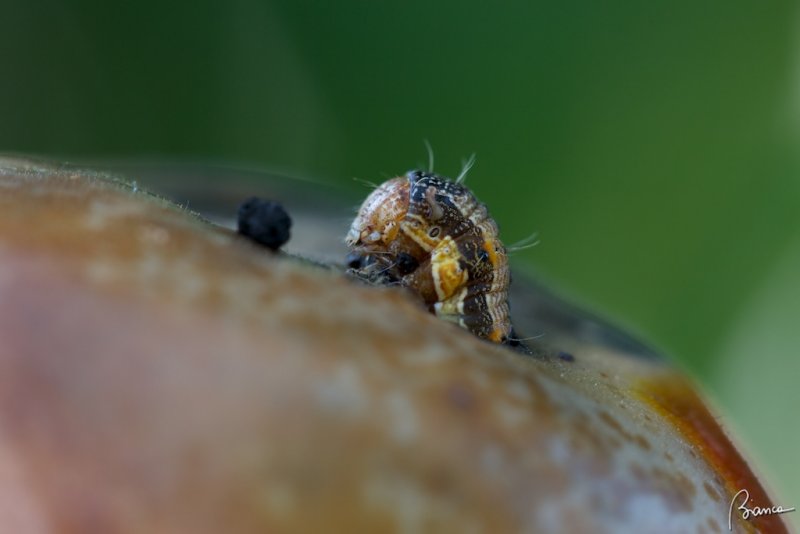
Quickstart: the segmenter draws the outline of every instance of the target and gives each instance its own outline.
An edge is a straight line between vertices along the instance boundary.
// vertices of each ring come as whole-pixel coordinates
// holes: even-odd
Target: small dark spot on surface
[[[658,467],[653,467],[648,478],[656,489],[667,498],[667,503],[674,512],[691,512],[694,508],[694,498],[696,494],[696,489],[694,485],[684,474],[677,472],[673,469],[666,471]]]
[[[571,354],[567,352],[561,350],[558,354],[559,359],[570,363],[575,361],[575,357]]]
[[[251,197],[240,205],[237,215],[238,232],[242,235],[273,250],[277,250],[289,240],[292,221],[288,214],[280,203],[255,197]]]
[[[457,490],[457,484],[451,472],[441,467],[434,467],[426,477],[426,486],[437,493],[443,493],[447,494]]]
[[[716,532],[722,532],[721,528],[718,523],[714,518],[708,516],[707,521],[707,522],[711,531]]]
[[[632,437],[615,418],[608,413],[609,412],[601,411],[598,414],[601,420],[607,425],[618,433],[622,437],[627,441],[631,441]]]
[[[676,480],[684,490],[688,497],[693,498],[697,494],[697,490],[694,484],[686,475],[680,473],[676,476]]]
[[[674,458],[673,457],[669,452],[666,452],[665,451],[664,456],[669,462],[673,462]]]
[[[459,384],[448,387],[447,394],[448,399],[453,406],[463,411],[469,411],[475,404],[475,398],[471,391],[465,387]]]
[[[635,435],[634,440],[638,446],[644,450],[650,450],[651,446],[648,440],[642,435]]]
[[[632,442],[645,451],[649,451],[651,448],[650,442],[642,435],[629,433],[615,418],[605,411],[600,411],[598,414],[601,420],[611,428],[626,442]]]
[[[719,494],[710,483],[706,481],[703,485],[705,490],[708,495],[712,500],[718,501],[720,500],[720,496]]]
[[[643,468],[639,464],[635,463],[630,463],[630,469],[632,474],[635,479],[640,482],[646,480],[646,474]]]

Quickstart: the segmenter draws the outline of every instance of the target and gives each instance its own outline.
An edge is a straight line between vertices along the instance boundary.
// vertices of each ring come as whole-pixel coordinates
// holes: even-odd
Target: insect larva
[[[509,271],[505,249],[498,236],[498,227],[483,204],[463,185],[432,173],[417,170],[389,180],[376,188],[363,203],[346,237],[346,243],[351,250],[349,266],[361,276],[404,286],[420,296],[431,312],[444,319],[458,324],[478,336],[496,342],[505,342],[512,338],[508,302]]]

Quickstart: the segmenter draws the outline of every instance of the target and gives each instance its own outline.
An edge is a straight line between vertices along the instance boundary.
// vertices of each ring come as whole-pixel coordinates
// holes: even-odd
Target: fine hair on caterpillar
[[[476,161],[476,154],[472,153],[468,159],[462,161],[462,168],[458,176],[456,177],[455,182],[458,184],[462,184],[466,179],[468,173],[474,165]]]
[[[507,247],[506,248],[507,252],[512,254],[520,251],[535,247],[540,244],[538,233],[539,232],[535,232],[530,235],[515,243]]]

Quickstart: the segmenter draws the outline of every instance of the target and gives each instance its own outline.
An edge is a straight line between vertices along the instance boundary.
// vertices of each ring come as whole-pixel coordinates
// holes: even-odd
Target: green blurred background
[[[800,21],[796,1],[663,2],[421,2],[197,1],[193,3],[0,0],[4,20],[0,34],[0,150],[71,159],[164,159],[239,164],[276,169],[337,184],[355,204],[366,192],[352,177],[378,181],[426,161],[423,138],[434,146],[437,171],[453,175],[473,151],[478,158],[468,183],[491,208],[508,243],[538,231],[542,244],[515,256],[516,268],[532,270],[572,298],[650,340],[696,375],[787,506],[800,506],[800,392],[800,158],[797,151],[800,129]]]

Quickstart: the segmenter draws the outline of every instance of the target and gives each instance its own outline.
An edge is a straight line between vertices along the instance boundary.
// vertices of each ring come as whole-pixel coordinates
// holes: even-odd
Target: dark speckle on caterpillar
[[[486,207],[463,185],[432,173],[416,170],[387,181],[375,189],[363,203],[346,237],[346,244],[351,250],[347,262],[352,272],[366,279],[406,287],[419,296],[431,312],[443,319],[456,323],[479,337],[495,342],[516,345],[509,316],[508,291],[510,277],[505,248],[498,236],[498,226],[489,215]]]

